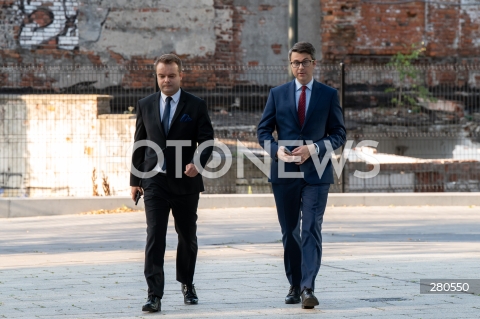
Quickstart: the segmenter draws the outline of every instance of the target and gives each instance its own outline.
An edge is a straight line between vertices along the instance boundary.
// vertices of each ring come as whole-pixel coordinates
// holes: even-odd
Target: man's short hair
[[[298,42],[293,45],[293,47],[289,50],[288,57],[290,62],[292,52],[302,53],[306,53],[310,55],[313,60],[316,60],[315,55],[316,50],[312,44],[308,42]]]
[[[176,63],[178,67],[179,72],[182,72],[182,62],[181,60],[177,55],[173,54],[164,54],[155,60],[154,65],[155,70],[156,70],[159,63],[170,64],[172,63]]]

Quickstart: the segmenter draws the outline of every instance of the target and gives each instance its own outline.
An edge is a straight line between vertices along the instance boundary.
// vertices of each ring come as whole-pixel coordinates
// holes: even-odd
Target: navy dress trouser
[[[286,275],[291,285],[298,286],[302,289],[307,288],[315,289],[315,279],[321,266],[322,248],[322,238],[321,231],[323,220],[330,184],[320,184],[314,185],[306,183],[304,179],[291,179],[291,182],[284,184],[272,184],[273,191],[277,208],[278,217],[282,233],[282,238],[284,249],[284,260]]]

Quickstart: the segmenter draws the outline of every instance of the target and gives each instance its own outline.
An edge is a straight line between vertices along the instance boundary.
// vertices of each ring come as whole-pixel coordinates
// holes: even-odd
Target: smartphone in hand
[[[284,149],[284,153],[290,156],[292,156],[292,153],[289,149],[285,148]]]
[[[137,205],[139,200],[141,197],[141,193],[142,192],[138,191],[136,193],[135,201],[135,205]]]

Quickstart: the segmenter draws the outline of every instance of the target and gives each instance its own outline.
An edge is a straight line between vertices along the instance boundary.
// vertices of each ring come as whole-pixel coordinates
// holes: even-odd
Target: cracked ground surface
[[[316,292],[321,304],[313,310],[302,310],[299,305],[287,305],[282,302],[289,288],[283,269],[281,238],[275,208],[199,209],[198,235],[199,250],[195,282],[200,301],[197,306],[184,306],[179,283],[175,281],[176,236],[171,219],[169,224],[165,265],[166,284],[161,313],[147,314],[140,311],[146,297],[146,286],[143,275],[143,252],[146,234],[144,213],[140,212],[99,215],[72,215],[0,219],[0,318],[144,318],[167,315],[172,318],[301,318],[308,317],[339,318],[478,318],[480,313],[480,295],[450,294],[432,295],[420,294],[419,279],[478,279],[480,231],[480,207],[422,207],[327,207],[323,226],[323,262],[316,283]]]

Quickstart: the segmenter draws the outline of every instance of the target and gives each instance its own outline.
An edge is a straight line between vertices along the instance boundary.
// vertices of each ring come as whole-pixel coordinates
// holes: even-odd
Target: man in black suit
[[[166,246],[166,235],[170,209],[175,221],[175,229],[178,235],[176,267],[176,278],[181,284],[185,304],[198,304],[198,299],[193,282],[198,247],[196,234],[197,208],[200,194],[204,189],[202,177],[193,163],[194,156],[198,156],[202,167],[205,166],[212,152],[212,147],[205,148],[200,154],[196,154],[197,145],[207,141],[213,142],[214,131],[204,101],[180,88],[182,77],[182,62],[176,55],[166,54],[155,60],[155,69],[158,83],[161,91],[139,100],[136,110],[136,129],[134,139],[136,143],[143,141],[144,145],[135,150],[132,156],[132,173],[130,177],[131,193],[133,201],[138,191],[144,195],[147,231],[144,272],[148,287],[148,302],[142,307],[142,311],[155,312],[161,310],[161,301],[164,291],[164,257]]]

